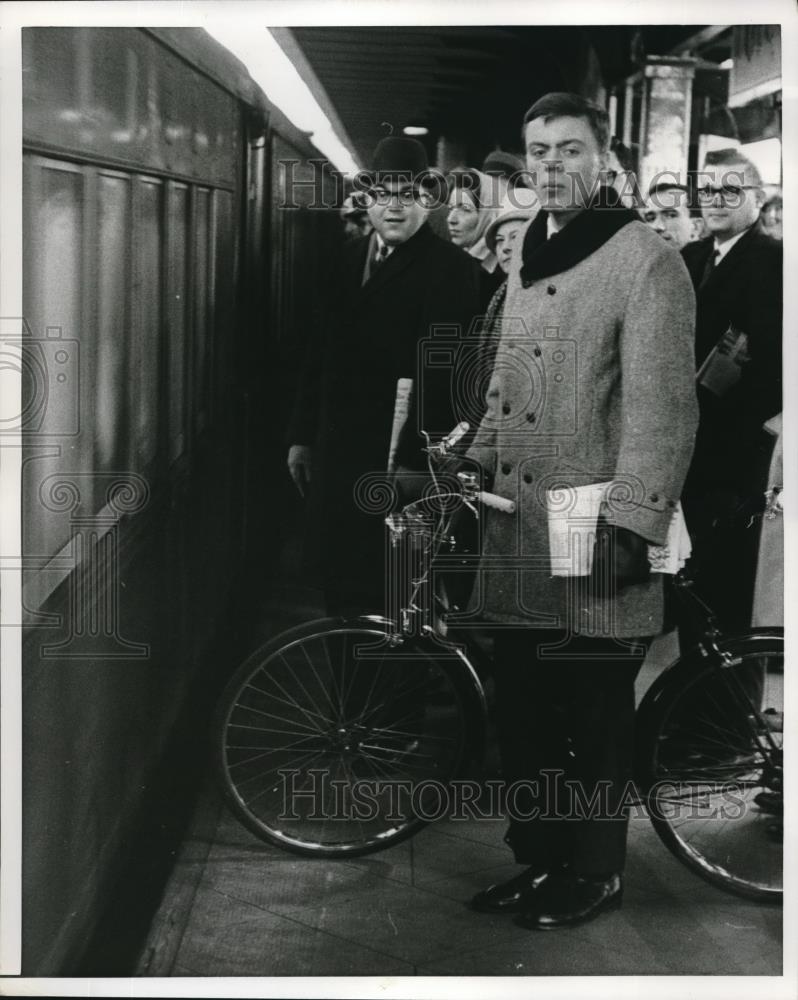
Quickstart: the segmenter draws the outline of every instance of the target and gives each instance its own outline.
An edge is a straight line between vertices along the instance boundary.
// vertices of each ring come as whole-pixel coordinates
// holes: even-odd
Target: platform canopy
[[[400,25],[393,27],[313,27],[271,29],[358,160],[365,166],[376,143],[393,128],[394,135],[409,125],[428,129],[425,140],[431,160],[446,168],[458,159],[477,165],[492,148],[520,151],[520,125],[524,112],[537,97],[550,90],[571,90],[602,100],[611,87],[633,72],[647,55],[684,51],[694,39],[705,45],[711,34],[725,29],[702,26],[530,26],[424,27]]]

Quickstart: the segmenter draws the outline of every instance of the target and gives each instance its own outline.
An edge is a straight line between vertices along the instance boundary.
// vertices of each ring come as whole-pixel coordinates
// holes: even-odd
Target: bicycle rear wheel
[[[638,778],[654,829],[672,853],[703,878],[736,894],[753,899],[778,901],[782,895],[783,833],[782,829],[783,667],[783,637],[770,631],[732,638],[719,647],[730,656],[725,666],[694,653],[670,668],[645,696],[638,713]]]
[[[353,856],[383,849],[413,834],[433,816],[449,781],[457,774],[473,740],[474,712],[482,693],[459,657],[448,658],[429,644],[409,640],[392,646],[380,625],[342,622],[301,629],[272,641],[247,660],[229,682],[218,705],[215,721],[216,767],[227,801],[238,818],[260,838],[295,853],[324,857]]]

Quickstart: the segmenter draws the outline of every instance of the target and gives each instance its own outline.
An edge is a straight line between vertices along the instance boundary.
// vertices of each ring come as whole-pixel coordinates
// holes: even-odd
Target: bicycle
[[[454,545],[451,532],[454,515],[465,510],[478,517],[478,503],[511,512],[513,503],[479,489],[475,474],[461,472],[443,482],[434,462],[450,455],[463,431],[461,425],[441,443],[427,448],[431,487],[427,495],[386,516],[392,556],[391,578],[408,584],[393,590],[392,613],[312,622],[279,635],[254,652],[229,679],[214,716],[214,764],[225,799],[238,819],[260,839],[300,855],[337,858],[377,852],[410,837],[428,822],[430,799],[455,779],[475,772],[486,753],[488,724],[482,656],[467,636],[446,629],[444,598],[429,591],[431,564]],[[703,616],[700,643],[662,672],[642,700],[637,715],[636,781],[654,827],[666,846],[697,874],[738,895],[770,900],[781,898],[781,848],[773,800],[753,802],[762,793],[779,798],[782,786],[783,694],[783,633],[769,628],[731,637],[720,634],[709,609],[694,594],[684,572],[675,579],[676,591]]]
[[[736,635],[724,635],[708,605],[695,593],[690,575],[683,570],[673,579],[673,592],[698,631],[698,642],[656,678],[640,703],[636,717],[636,779],[652,823],[661,840],[676,857],[705,880],[745,898],[776,902],[782,898],[783,823],[784,637],[782,627],[760,628]],[[779,491],[769,490],[764,517],[781,515]]]

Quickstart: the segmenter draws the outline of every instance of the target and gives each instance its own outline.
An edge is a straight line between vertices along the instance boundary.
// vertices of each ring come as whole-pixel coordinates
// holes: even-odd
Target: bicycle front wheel
[[[303,630],[268,644],[247,660],[228,683],[217,709],[215,723],[216,766],[227,801],[238,818],[260,838],[295,853],[324,857],[354,856],[380,850],[411,835],[433,816],[450,781],[459,771],[469,744],[475,692],[473,681],[459,659],[440,656],[425,643],[409,640],[393,646],[380,626],[341,622]]]
[[[783,827],[783,636],[764,631],[730,639],[719,647],[727,656],[724,665],[695,653],[671,667],[645,697],[638,713],[638,778],[654,828],[671,852],[699,875],[720,887],[747,898],[777,901],[782,897]]]

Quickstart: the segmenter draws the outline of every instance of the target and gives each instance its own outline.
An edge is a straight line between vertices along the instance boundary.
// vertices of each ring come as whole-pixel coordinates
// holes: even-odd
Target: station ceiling
[[[705,26],[538,26],[422,27],[402,25],[386,27],[309,27],[284,29],[279,40],[316,80],[328,102],[327,113],[334,114],[362,165],[368,165],[374,145],[392,129],[397,134],[407,125],[426,126],[428,152],[433,162],[440,135],[460,145],[471,163],[478,163],[493,147],[520,151],[520,125],[525,111],[536,98],[551,90],[574,90],[590,96],[633,73],[642,54],[666,54],[689,38],[714,30]]]

